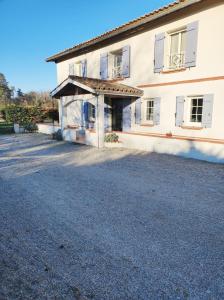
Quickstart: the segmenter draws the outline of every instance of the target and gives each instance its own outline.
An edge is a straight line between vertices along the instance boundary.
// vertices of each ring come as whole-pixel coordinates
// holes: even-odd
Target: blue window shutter
[[[160,108],[161,98],[157,97],[155,98],[154,99],[153,117],[153,121],[154,125],[159,125],[160,123]]]
[[[100,59],[100,77],[102,80],[106,80],[108,77],[108,53],[103,53],[105,54],[101,54]]]
[[[138,98],[135,103],[135,123],[137,124],[141,124],[141,98]]]
[[[184,121],[184,107],[185,97],[183,96],[178,96],[176,99],[176,126],[182,126]]]
[[[85,59],[81,61],[82,69],[82,77],[87,77],[87,60]]]
[[[197,21],[187,25],[186,45],[185,62],[185,67],[195,67],[196,65],[197,52],[198,36],[198,32],[199,22]]]
[[[165,37],[165,33],[161,33],[155,36],[154,54],[154,73],[160,73],[162,70],[163,72],[164,64],[164,51]]]
[[[71,63],[69,65],[69,75],[74,75],[74,65],[75,64]]]
[[[89,104],[88,102],[84,102],[84,110],[83,108],[84,118],[85,122],[88,122],[89,118],[89,106],[88,108]]]
[[[129,77],[130,77],[130,46],[128,45],[124,47],[123,46],[122,53],[122,76],[126,78]]]
[[[212,126],[212,119],[213,109],[214,95],[212,94],[206,94],[208,95],[204,95],[203,100],[203,105],[202,126],[206,128],[211,128]]]

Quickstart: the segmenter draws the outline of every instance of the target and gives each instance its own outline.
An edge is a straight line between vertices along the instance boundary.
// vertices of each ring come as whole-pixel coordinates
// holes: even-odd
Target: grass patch
[[[0,134],[9,134],[14,133],[13,123],[12,125],[12,123],[0,122]]]

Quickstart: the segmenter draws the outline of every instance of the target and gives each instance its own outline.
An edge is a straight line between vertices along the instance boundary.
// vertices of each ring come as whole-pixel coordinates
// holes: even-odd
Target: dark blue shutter
[[[88,102],[84,102],[84,108],[83,113],[84,111],[84,117],[85,123],[88,122],[89,118],[89,103]]]
[[[176,126],[182,126],[184,121],[184,107],[185,97],[183,96],[178,96],[176,99]]]
[[[87,77],[87,60],[85,59],[81,61],[82,67],[82,77]]]
[[[100,59],[100,77],[102,80],[106,80],[108,77],[108,53],[103,53],[105,54],[101,54]]]
[[[185,67],[195,67],[196,65],[197,52],[198,36],[198,25],[199,25],[198,21],[187,25],[186,42],[185,64]]]
[[[122,76],[126,78],[129,77],[130,77],[130,46],[128,45],[124,47],[123,46],[122,53]]]
[[[155,73],[159,73],[163,71],[164,65],[164,49],[165,37],[165,33],[161,33],[155,36],[154,54],[154,71]]]
[[[141,124],[141,98],[138,98],[135,103],[135,123],[137,124]]]
[[[202,126],[206,128],[211,128],[212,126],[212,121],[213,107],[214,95],[212,94],[206,94],[208,95],[204,95],[203,99],[203,103],[202,122]]]
[[[160,123],[160,106],[161,98],[157,97],[155,98],[154,99],[153,117],[153,124],[155,125],[159,125]]]

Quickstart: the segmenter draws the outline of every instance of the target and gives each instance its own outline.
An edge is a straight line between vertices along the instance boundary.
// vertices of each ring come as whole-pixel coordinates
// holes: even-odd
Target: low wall
[[[67,141],[79,143],[93,146],[97,147],[97,137],[96,133],[88,130],[83,130],[66,128],[63,132],[63,139]]]
[[[36,125],[38,126],[38,132],[46,134],[52,134],[61,128],[60,127],[59,125],[47,124],[40,123]]]
[[[184,157],[197,159],[211,162],[220,163],[224,163],[224,144],[195,141],[180,140],[173,138],[164,138],[147,136],[127,134],[123,133],[117,133],[119,140],[124,148],[136,149],[145,151],[176,155]],[[110,147],[110,145],[108,144],[104,146]]]

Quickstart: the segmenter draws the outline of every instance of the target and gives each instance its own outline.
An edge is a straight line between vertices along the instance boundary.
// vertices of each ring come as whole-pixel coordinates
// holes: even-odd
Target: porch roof
[[[59,98],[62,96],[68,96],[84,94],[90,93],[93,94],[102,94],[114,96],[139,97],[143,95],[143,91],[139,89],[129,86],[122,84],[99,79],[91,78],[87,78],[76,76],[71,76],[71,75],[54,89],[50,94],[55,98]]]

